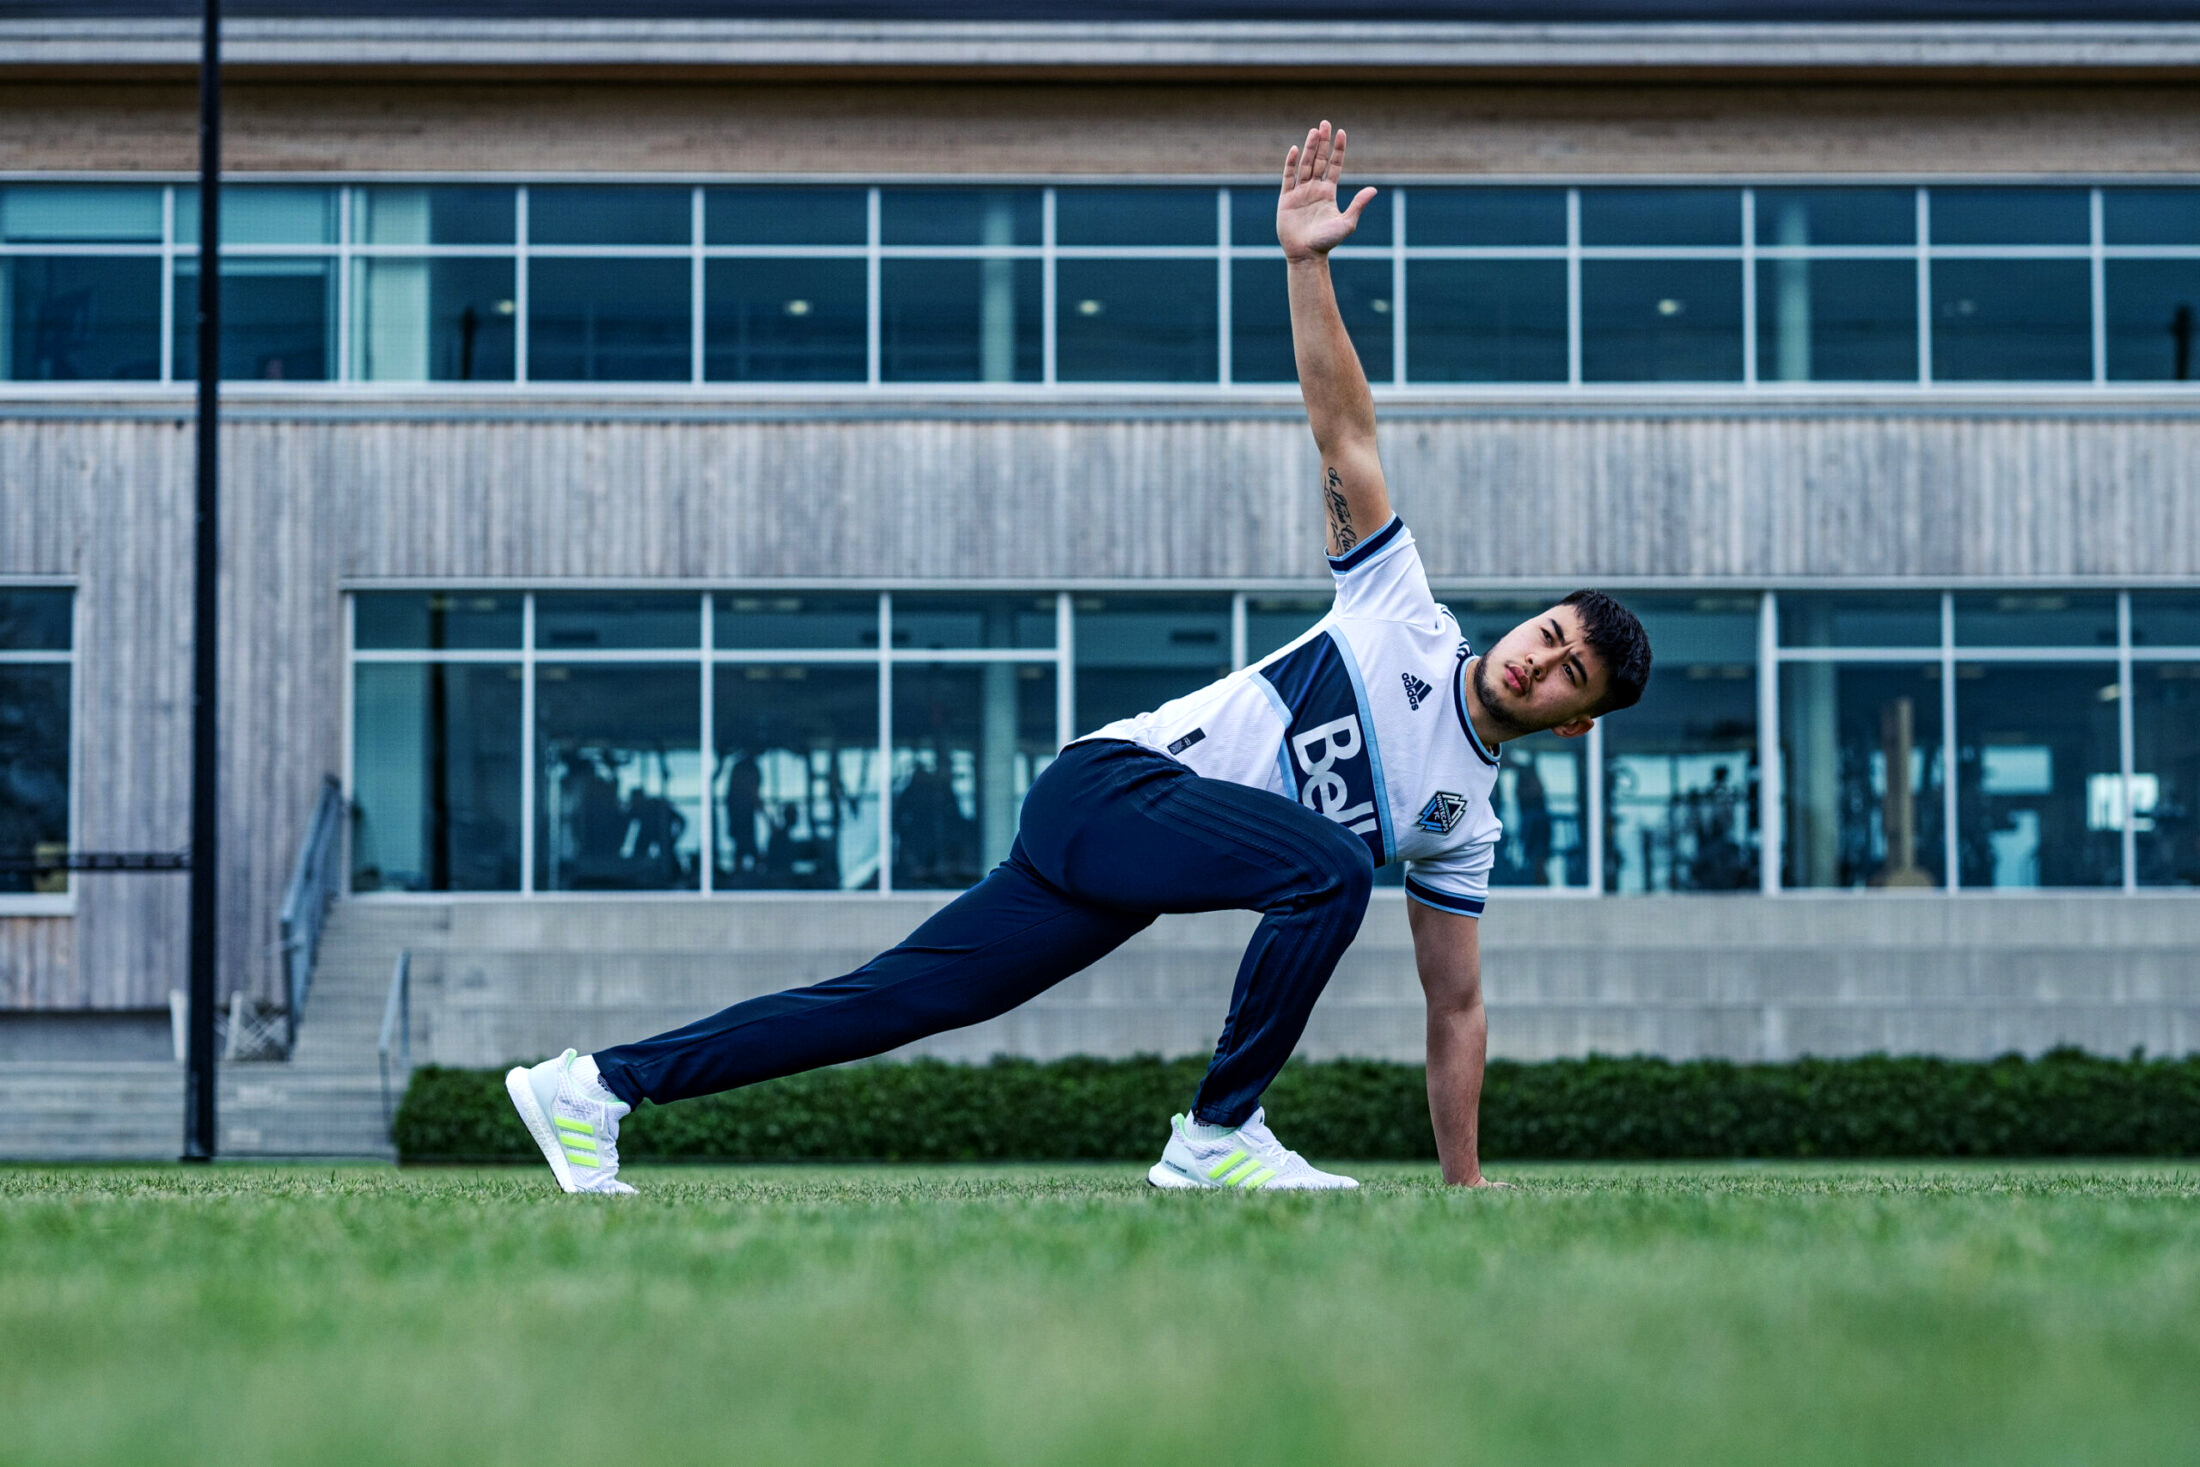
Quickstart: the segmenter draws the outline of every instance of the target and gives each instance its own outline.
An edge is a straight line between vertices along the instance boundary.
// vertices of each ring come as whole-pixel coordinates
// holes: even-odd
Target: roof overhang
[[[1519,24],[1456,22],[1010,22],[687,19],[233,19],[224,28],[224,66],[244,76],[380,79],[455,77],[512,80],[635,77],[829,77],[1015,80],[1190,79],[1634,79],[2009,80],[2052,77],[2095,80],[2190,75],[2200,68],[2200,23],[1615,23]],[[199,25],[189,19],[0,19],[0,76],[173,80],[193,73],[199,54]]]

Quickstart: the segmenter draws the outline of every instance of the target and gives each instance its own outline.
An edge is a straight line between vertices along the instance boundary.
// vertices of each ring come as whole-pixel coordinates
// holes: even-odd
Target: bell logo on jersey
[[[1364,800],[1348,807],[1344,803],[1350,796],[1346,777],[1336,766],[1364,757],[1364,741],[1358,716],[1347,715],[1292,736],[1291,746],[1300,771],[1307,776],[1300,790],[1300,803],[1362,835],[1379,829],[1373,802]]]

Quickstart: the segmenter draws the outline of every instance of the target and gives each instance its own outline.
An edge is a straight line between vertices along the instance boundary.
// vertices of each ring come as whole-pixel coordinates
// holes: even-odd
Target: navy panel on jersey
[[[1367,843],[1374,865],[1385,865],[1392,857],[1369,715],[1357,693],[1350,664],[1331,633],[1324,633],[1262,666],[1260,672],[1290,714],[1280,762],[1288,780],[1288,792],[1297,802],[1345,826]]]

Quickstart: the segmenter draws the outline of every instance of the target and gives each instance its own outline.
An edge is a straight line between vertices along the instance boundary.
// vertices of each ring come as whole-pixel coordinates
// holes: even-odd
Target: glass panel
[[[2137,880],[2142,886],[2200,886],[2200,663],[2139,663],[2133,668],[2135,753],[2132,798],[2137,854]]]
[[[2013,592],[1957,594],[1954,599],[1955,639],[1957,646],[2115,646],[2117,637],[2115,596],[2105,593]]]
[[[2176,592],[2135,592],[2131,594],[2132,641],[2135,645],[2200,647],[2200,591]]]
[[[2117,885],[2122,880],[2120,808],[2101,794],[2104,780],[2121,787],[2114,665],[1957,665],[1958,805],[1960,880],[1964,887],[2007,888]]]
[[[1782,883],[1794,888],[1926,888],[1944,885],[1945,855],[1944,750],[1940,666],[1843,665],[1829,662],[1785,665],[1780,674],[1783,781],[1786,797]]]
[[[1588,885],[1585,794],[1588,776],[1586,740],[1562,740],[1550,733],[1535,733],[1505,744],[1493,803],[1505,830],[1489,878],[1491,885],[1582,889]]]
[[[1063,187],[1056,190],[1056,239],[1060,245],[1214,246],[1218,240],[1217,194],[1213,189]]]
[[[888,381],[1039,381],[1042,375],[1041,265],[1033,260],[888,260],[881,262],[881,374]]]
[[[1566,195],[1563,189],[1490,188],[1413,188],[1407,199],[1407,235],[1410,246],[1563,246],[1566,242]]]
[[[1251,596],[1247,599],[1247,628],[1246,651],[1250,663],[1257,664],[1304,633],[1333,608],[1334,596],[1309,595]]]
[[[2103,190],[2104,240],[2109,245],[2200,245],[2200,188],[2118,188]]]
[[[1294,382],[1297,374],[1291,339],[1285,268],[1279,257],[1233,260],[1231,267],[1232,313],[1232,378],[1234,382]],[[1368,380],[1387,383],[1392,378],[1392,267],[1388,261],[1332,258],[1331,274],[1340,310]]]
[[[1813,246],[1893,246],[1914,244],[1916,237],[1915,190],[1903,188],[1760,188],[1755,191],[1755,228],[1759,246],[1790,248]]]
[[[1035,189],[966,190],[962,189],[887,189],[881,191],[881,241],[887,245],[953,245],[1032,246],[1041,243],[1041,193]]]
[[[864,245],[868,239],[867,190],[859,188],[720,188],[705,191],[705,240],[713,245]]]
[[[1412,325],[1407,341],[1409,379],[1415,382],[1496,382],[1565,381],[1568,370],[1566,265],[1559,260],[1499,261],[1414,260],[1408,264]]]
[[[1075,603],[1076,729],[1086,733],[1116,719],[1151,710],[1232,672],[1230,599],[1226,596],[1123,596],[1079,597]]]
[[[1724,188],[1627,187],[1581,189],[1581,242],[1586,246],[1738,246],[1741,242],[1740,190]]]
[[[932,595],[896,594],[892,599],[892,637],[896,650],[1003,649],[1052,649],[1056,644],[1057,602],[1052,594],[1011,593],[1002,595]]]
[[[354,286],[353,373],[357,381],[511,381],[515,375],[516,308],[515,265],[511,260],[473,258],[358,260]]]
[[[712,381],[863,381],[867,374],[867,291],[865,262],[859,259],[741,259],[713,259],[706,264],[705,307],[705,378]]]
[[[879,633],[878,596],[866,594],[854,595],[720,592],[714,596],[714,645],[720,649],[877,649]]]
[[[536,186],[529,190],[528,232],[531,243],[540,245],[687,245],[692,239],[691,190],[677,187],[591,186]]]
[[[223,260],[220,300],[222,336],[221,373],[228,380],[330,380],[334,375],[335,318],[334,261],[327,259],[252,258]],[[184,380],[195,374],[197,345],[195,306],[198,278],[197,261],[179,261],[176,267],[173,360],[174,376]]]
[[[458,650],[519,649],[522,643],[523,597],[513,592],[439,591],[417,592],[359,593],[354,600],[354,642],[360,650]]]
[[[161,238],[161,196],[158,188],[92,185],[34,185],[0,188],[0,243],[159,243]]]
[[[715,672],[715,753],[711,799],[716,825],[714,885],[720,889],[860,889],[878,886],[880,767],[878,671],[871,666],[721,665]]]
[[[352,855],[353,891],[516,891],[521,875],[522,673],[518,665],[434,664],[361,664],[356,667]]]
[[[1581,265],[1583,377],[1591,381],[1732,381],[1742,376],[1741,272],[1735,264],[1722,261],[1661,260],[1656,261],[1588,260]]]
[[[1937,379],[1986,381],[2087,380],[2092,374],[2089,266],[2082,260],[1937,260],[1932,264],[1933,336],[1933,374]]]
[[[22,588],[0,588],[0,651],[66,651],[72,646],[72,592],[66,589]]]
[[[69,840],[70,668],[65,665],[0,665],[0,856],[19,858],[66,854]],[[0,893],[59,893],[67,891],[67,872],[0,871]]]
[[[701,769],[699,750],[700,686],[695,663],[676,665],[539,665],[537,671],[536,888],[543,891],[696,889],[699,877]]]
[[[690,266],[679,259],[536,259],[529,262],[529,375],[536,380],[637,381],[685,381],[690,379]]]
[[[1909,261],[1786,258],[1758,263],[1758,376],[1762,381],[1914,381],[1918,375],[1916,269]]]
[[[1054,669],[1048,665],[1002,663],[983,666],[896,666],[893,679],[893,885],[898,889],[959,889],[971,885],[1009,853],[1024,792],[1056,753]]]
[[[1934,187],[1929,197],[1931,241],[1934,245],[2086,245],[2090,238],[2090,205],[2087,190],[1996,187],[1964,188]]]
[[[700,647],[700,599],[693,593],[655,594],[624,592],[539,593],[535,599],[535,637],[538,650],[668,649]]]
[[[1780,644],[1792,647],[1938,647],[1941,642],[1941,597],[1930,593],[1875,592],[1834,594],[1781,592],[1777,602]]]
[[[2107,374],[2111,380],[2195,381],[2195,315],[2200,312],[2200,260],[2110,260],[2105,263]]]
[[[371,186],[354,190],[352,229],[354,240],[371,245],[509,245],[516,239],[516,193],[511,187]]]
[[[1605,883],[1614,892],[1750,890],[1758,887],[1756,601],[1749,597],[1628,597],[1628,603],[1644,623],[1655,650],[1656,666],[1641,703],[1604,720],[1607,837]]]
[[[1063,381],[1214,382],[1219,376],[1217,271],[1211,260],[1125,260],[1063,259],[1057,263],[1057,378]]]
[[[323,245],[336,243],[337,195],[333,188],[226,184],[221,195],[223,244],[272,245]],[[176,242],[195,246],[199,239],[198,188],[189,185],[175,189]]]
[[[0,380],[35,381],[90,380],[155,380],[159,375],[160,288],[158,259],[18,256],[0,259]]]

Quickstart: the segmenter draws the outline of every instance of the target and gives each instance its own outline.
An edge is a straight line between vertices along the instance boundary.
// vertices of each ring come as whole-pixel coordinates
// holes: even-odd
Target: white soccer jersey
[[[1479,916],[1502,826],[1491,805],[1500,758],[1473,732],[1464,696],[1468,647],[1449,611],[1433,599],[1411,533],[1395,518],[1343,556],[1330,558],[1337,589],[1335,605],[1312,629],[1261,662],[1145,714],[1119,720],[1084,737],[1127,740],[1174,757],[1199,774],[1283,794],[1348,827],[1365,841],[1376,865],[1404,860],[1408,895],[1443,911]]]

